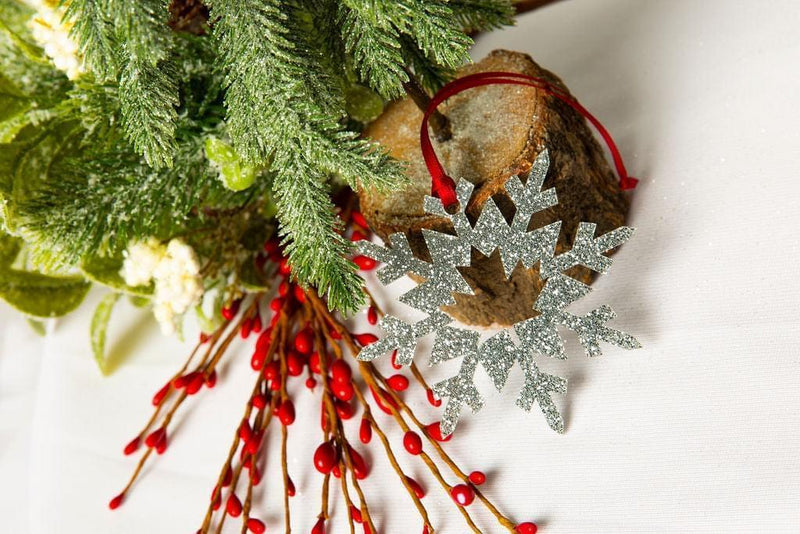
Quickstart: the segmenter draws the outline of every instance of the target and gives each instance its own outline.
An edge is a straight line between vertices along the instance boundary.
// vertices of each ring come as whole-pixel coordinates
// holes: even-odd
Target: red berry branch
[[[182,367],[153,397],[154,412],[141,431],[123,449],[128,456],[144,448],[136,468],[122,492],[109,502],[110,509],[119,507],[153,453],[162,454],[167,450],[170,424],[187,399],[216,384],[216,370],[234,339],[256,337],[250,364],[255,373],[255,382],[241,419],[236,424],[231,445],[220,471],[198,533],[220,533],[227,518],[241,521],[241,533],[261,534],[267,530],[264,522],[256,516],[253,490],[262,480],[267,454],[263,443],[268,432],[280,432],[280,454],[285,532],[291,532],[290,500],[297,490],[288,470],[287,443],[289,428],[296,419],[295,405],[286,383],[302,377],[310,394],[320,395],[321,440],[309,462],[321,475],[321,504],[312,534],[324,534],[329,515],[330,483],[336,478],[346,507],[351,534],[359,523],[365,534],[377,533],[374,516],[360,482],[369,476],[371,467],[361,452],[376,434],[400,484],[419,513],[423,533],[433,534],[435,530],[423,502],[426,492],[422,485],[403,471],[392,443],[373,415],[374,406],[388,414],[403,432],[402,446],[407,454],[420,458],[444,491],[448,493],[472,532],[480,533],[468,510],[478,499],[507,531],[522,534],[536,533],[535,523],[516,524],[500,513],[479,488],[487,479],[480,470],[465,474],[445,451],[439,423],[423,423],[403,400],[404,393],[413,387],[409,378],[400,372],[386,377],[371,363],[360,362],[355,358],[362,347],[378,339],[371,333],[353,333],[313,290],[305,291],[291,281],[291,273],[278,243],[270,240],[255,265],[264,273],[274,273],[275,294],[257,293],[232,302],[221,311],[225,324],[214,333],[202,336]],[[359,213],[345,209],[342,215],[352,225],[351,240],[370,238],[366,224]],[[410,366],[411,375],[435,407],[441,405],[415,365]],[[371,296],[366,320],[375,325],[383,313]],[[361,421],[356,434],[352,436],[345,431],[343,422],[356,417],[360,409]],[[374,269],[375,262],[361,256],[353,259],[362,270]],[[261,309],[272,310],[269,325],[263,325]],[[399,371],[393,357],[392,367]]]

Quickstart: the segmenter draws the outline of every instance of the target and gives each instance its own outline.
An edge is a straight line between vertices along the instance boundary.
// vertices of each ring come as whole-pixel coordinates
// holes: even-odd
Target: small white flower
[[[56,68],[66,73],[69,79],[75,79],[85,72],[82,58],[77,43],[70,38],[69,33],[73,25],[62,21],[66,5],[59,6],[57,2],[38,0],[29,4],[38,11],[28,23],[34,40],[43,48],[47,56],[51,58]]]
[[[147,241],[139,242],[132,242],[124,253],[124,259],[122,272],[120,273],[127,285],[135,287],[149,284],[152,279],[159,264],[166,254],[167,249],[160,241],[151,236]]]
[[[193,306],[200,302],[204,291],[199,260],[194,250],[180,239],[173,239],[166,246],[156,239],[151,237],[147,241],[132,243],[125,252],[125,259],[121,273],[127,284],[134,286],[147,284],[153,279],[155,288],[154,297],[154,315],[165,335],[171,335],[176,331],[176,320]]]
[[[173,335],[176,331],[174,311],[168,302],[160,301],[156,301],[153,311],[154,316],[159,324],[162,332],[165,335]]]

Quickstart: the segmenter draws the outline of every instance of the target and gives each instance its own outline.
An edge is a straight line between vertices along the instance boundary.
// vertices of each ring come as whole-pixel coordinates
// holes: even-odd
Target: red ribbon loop
[[[504,72],[482,72],[457,79],[443,86],[434,96],[424,114],[420,134],[420,141],[423,157],[431,177],[431,195],[441,199],[444,207],[451,207],[457,203],[455,182],[445,171],[434,151],[428,131],[429,118],[440,104],[452,96],[467,89],[486,85],[503,84],[523,85],[536,88],[564,102],[577,111],[591,123],[600,134],[610,150],[619,179],[619,185],[622,190],[634,189],[639,180],[628,175],[620,153],[612,137],[602,123],[577,101],[563,90],[550,84],[547,80],[518,73]]]

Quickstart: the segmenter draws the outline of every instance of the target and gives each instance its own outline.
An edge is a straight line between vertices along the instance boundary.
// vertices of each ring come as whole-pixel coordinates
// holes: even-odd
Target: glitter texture
[[[613,261],[604,254],[628,240],[634,232],[631,227],[621,227],[595,238],[596,224],[580,223],[572,249],[555,256],[555,248],[561,224],[557,222],[528,232],[531,215],[557,204],[557,198],[554,189],[541,190],[549,165],[548,153],[544,150],[536,159],[525,184],[515,175],[508,179],[504,187],[517,208],[512,223],[508,224],[493,199],[488,200],[473,226],[463,211],[472,193],[473,185],[464,179],[457,183],[458,210],[452,214],[446,212],[439,198],[425,197],[425,212],[450,219],[456,236],[423,229],[423,234],[432,262],[426,262],[414,257],[405,234],[391,234],[387,248],[363,240],[357,243],[361,252],[385,264],[377,273],[381,283],[388,284],[407,274],[413,274],[425,280],[399,298],[402,303],[429,314],[415,324],[387,314],[379,323],[385,334],[380,340],[361,349],[359,359],[369,361],[396,350],[398,364],[407,365],[413,360],[419,339],[432,334],[434,341],[430,357],[430,365],[461,358],[458,374],[433,386],[435,393],[447,401],[441,423],[442,435],[450,435],[455,428],[464,404],[477,412],[485,402],[474,384],[475,373],[480,363],[499,392],[503,389],[513,365],[518,363],[524,374],[524,384],[516,401],[517,405],[528,412],[537,403],[550,427],[558,432],[564,432],[564,422],[550,395],[566,393],[566,379],[542,372],[533,359],[538,355],[562,359],[566,358],[563,339],[557,330],[558,326],[575,331],[588,356],[601,355],[600,341],[628,349],[640,348],[639,343],[632,336],[605,326],[615,315],[609,306],[602,306],[581,317],[565,310],[592,290],[589,286],[562,273],[580,264],[599,273],[607,272]],[[493,335],[481,343],[478,331],[449,326],[453,319],[439,308],[455,303],[454,293],[472,294],[472,290],[459,272],[458,267],[469,266],[472,247],[487,256],[498,249],[507,278],[519,262],[528,269],[538,262],[541,276],[546,282],[533,308],[540,314]]]

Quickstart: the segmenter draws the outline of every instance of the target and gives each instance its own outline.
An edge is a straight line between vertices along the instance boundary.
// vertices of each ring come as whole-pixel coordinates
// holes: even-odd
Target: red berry
[[[433,389],[428,389],[427,392],[427,398],[430,404],[434,406],[434,407],[438,407],[442,405],[442,400],[437,398],[434,393]]]
[[[426,433],[433,439],[440,442],[446,442],[452,439],[452,433],[446,436],[446,437],[442,435],[440,422],[436,422],[428,425],[425,428]]]
[[[264,368],[264,375],[267,380],[277,381],[280,376],[280,366],[278,362],[273,360],[267,364]]]
[[[330,473],[336,464],[337,456],[335,448],[332,441],[326,441],[318,446],[314,454],[314,465],[318,471],[324,474]]]
[[[280,252],[280,246],[278,240],[269,240],[264,243],[263,249],[269,254],[272,255]]]
[[[469,481],[476,485],[480,485],[484,484],[486,480],[486,476],[483,472],[479,471],[474,471],[469,474]]]
[[[257,352],[261,352],[265,354],[268,351],[271,340],[272,330],[268,328],[261,333],[257,339],[255,349]]]
[[[367,464],[361,455],[353,448],[348,446],[350,457],[352,464],[353,471],[357,479],[361,480],[367,477],[369,473],[369,468]]]
[[[291,268],[286,258],[282,258],[279,263],[279,273],[285,276],[289,275],[291,272]]]
[[[220,508],[221,504],[221,497],[220,492],[214,492],[216,493],[212,493],[212,508],[215,512],[216,511]]]
[[[253,322],[251,318],[246,318],[248,319],[243,320],[240,327],[240,337],[245,339],[249,336],[252,331]]]
[[[520,524],[515,527],[515,531],[519,534],[536,534],[538,528],[536,524],[531,522],[525,522]]]
[[[353,337],[357,343],[361,345],[361,346],[365,346],[378,341],[378,337],[371,333],[364,333],[360,334],[355,334]]]
[[[167,447],[168,443],[166,434],[166,432],[156,444],[155,447],[156,453],[160,455],[164,453]]]
[[[459,484],[452,487],[450,492],[453,499],[456,503],[462,506],[466,506],[470,505],[473,501],[475,496],[474,492],[471,487],[464,484]]]
[[[312,377],[306,378],[305,385],[308,389],[313,390],[317,383],[317,381]]]
[[[350,513],[353,520],[355,522],[360,524],[363,520],[361,513],[361,512],[358,508],[351,504],[350,509]]]
[[[125,495],[124,493],[121,493],[110,500],[108,505],[111,510],[114,510],[118,508],[123,502]]]
[[[396,370],[398,370],[402,369],[402,365],[400,365],[396,362],[397,354],[397,350],[394,350],[391,356],[391,363],[392,367]]]
[[[334,395],[343,401],[349,401],[353,398],[355,391],[353,386],[351,382],[332,383],[332,388]]]
[[[245,442],[249,440],[252,435],[252,431],[248,419],[243,419],[240,425],[239,430],[239,438]]]
[[[164,428],[160,428],[153,431],[146,437],[145,442],[146,445],[151,448],[155,447],[162,439],[162,438],[166,436],[166,431]]]
[[[255,455],[260,447],[263,437],[263,432],[256,432],[248,439],[243,448],[242,451],[243,454],[248,454]]]
[[[241,502],[237,496],[232,493],[227,500],[226,509],[230,516],[236,518],[241,514],[242,510],[242,506]]]
[[[168,382],[153,396],[152,400],[152,404],[155,406],[159,406],[169,392],[172,386],[171,382]]]
[[[276,298],[271,301],[269,305],[271,310],[277,314],[281,309],[283,305],[284,301],[282,298]]]
[[[320,361],[320,356],[318,352],[313,352],[309,358],[309,367],[313,373],[317,374],[321,374]]]
[[[339,465],[334,465],[331,472],[335,478],[341,478],[341,473]]]
[[[348,420],[352,418],[355,412],[355,408],[353,407],[352,403],[339,400],[340,399],[334,399],[334,403],[335,409],[340,419],[344,420]]]
[[[330,373],[331,371],[331,376],[334,382],[339,384],[352,381],[352,371],[347,362],[341,359],[336,359],[331,364]]]
[[[406,479],[409,485],[412,489],[418,499],[424,498],[426,494],[424,490],[416,480],[410,477],[406,476]]]
[[[302,287],[298,286],[299,285],[294,285],[293,288],[293,295],[295,299],[296,300],[300,303],[305,303],[306,299],[306,295]]]
[[[291,497],[295,496],[296,492],[296,489],[292,479],[290,479],[292,478],[287,476],[287,483],[286,490],[287,494]]]
[[[264,523],[258,519],[254,518],[249,518],[247,522],[247,526],[248,530],[254,534],[262,534],[266,531],[266,527]]]
[[[266,407],[267,403],[267,399],[265,395],[261,394],[257,394],[252,397],[252,406],[258,410],[262,410]]]
[[[325,534],[324,523],[324,519],[320,518],[312,529],[310,534]]]
[[[225,319],[229,321],[235,317],[240,307],[241,303],[241,299],[237,299],[232,301],[228,306],[222,307],[221,314]]]
[[[392,390],[399,391],[403,391],[407,389],[409,385],[409,379],[403,375],[399,374],[395,374],[387,379],[387,383]]]
[[[379,394],[375,389],[370,388],[374,399],[379,408],[385,413],[389,415],[393,415],[393,408],[395,412],[397,409],[397,405],[395,401],[386,392],[381,389]]]
[[[361,227],[362,229],[367,230],[369,227],[367,221],[361,213],[357,211],[353,211],[351,214],[351,218],[352,222]]]
[[[182,375],[177,377],[172,380],[172,386],[176,389],[181,389],[185,387],[190,379],[190,374],[186,373],[188,374]]]
[[[287,371],[290,376],[300,376],[303,372],[306,363],[306,359],[303,355],[299,353],[294,351],[290,351],[286,357]]]
[[[286,399],[279,406],[277,411],[277,415],[279,419],[284,426],[288,426],[292,424],[295,420],[295,409],[293,403],[290,399]]]
[[[374,269],[378,263],[374,259],[367,256],[362,255],[358,255],[353,258],[353,262],[358,266],[360,270],[368,271]]]
[[[358,241],[367,239],[367,236],[363,233],[358,230],[354,230],[351,235],[350,239],[353,243]]]
[[[137,436],[127,444],[124,449],[124,454],[127,455],[133,454],[135,452],[139,449],[141,442],[141,436]]]
[[[281,281],[278,287],[278,292],[279,296],[284,297],[288,294],[289,290],[289,286],[288,282],[284,280],[285,281]]]
[[[205,384],[208,388],[212,388],[215,387],[217,380],[217,375],[216,370],[212,370],[212,372],[207,376],[205,380]]]
[[[191,378],[186,387],[186,393],[190,395],[196,394],[202,387],[205,382],[204,374],[200,372],[191,373]]]
[[[253,318],[252,328],[252,332],[256,334],[260,333],[262,331],[263,325],[260,315],[256,315],[254,319]]]
[[[254,466],[250,471],[250,476],[252,480],[253,485],[256,486],[259,484],[262,478],[262,475],[260,471],[257,466]]]
[[[415,432],[410,430],[405,433],[403,440],[403,443],[405,448],[410,454],[415,455],[419,455],[422,451],[422,442],[420,436]]]
[[[373,325],[377,324],[378,320],[378,314],[377,310],[374,306],[370,306],[367,311],[367,319],[369,323],[369,324]]]
[[[359,434],[360,441],[365,444],[367,444],[371,441],[372,437],[372,426],[370,422],[367,418],[362,418],[360,425]]]
[[[294,345],[297,351],[301,353],[306,355],[310,354],[313,346],[313,333],[310,328],[306,327],[298,332],[297,333],[294,339]]]

